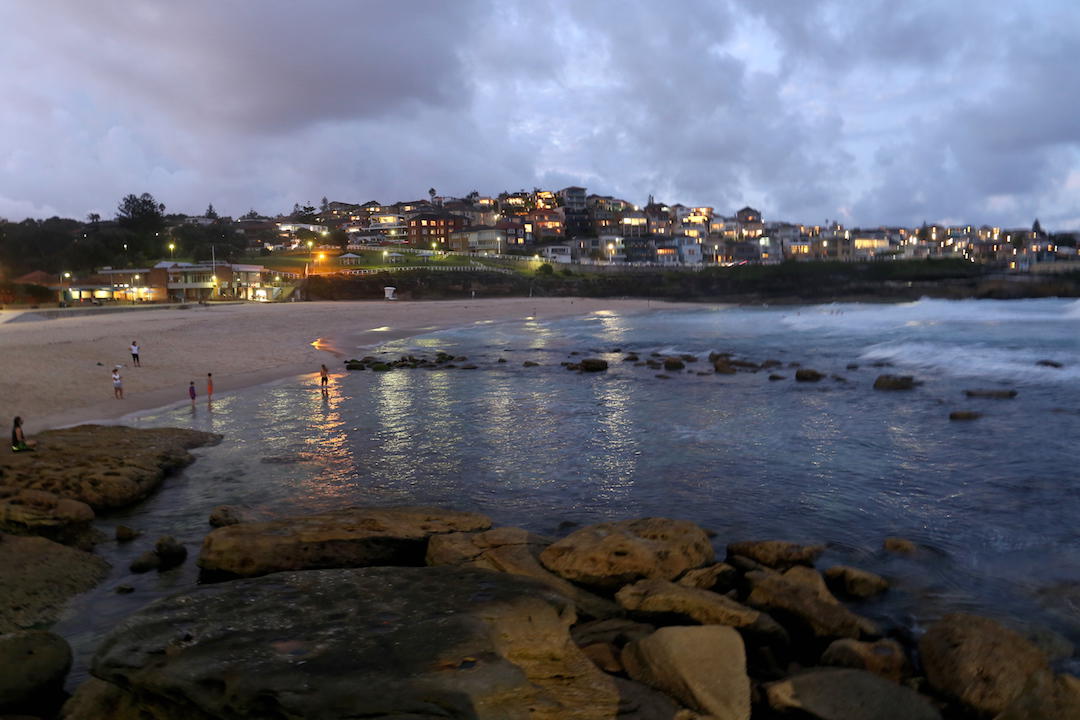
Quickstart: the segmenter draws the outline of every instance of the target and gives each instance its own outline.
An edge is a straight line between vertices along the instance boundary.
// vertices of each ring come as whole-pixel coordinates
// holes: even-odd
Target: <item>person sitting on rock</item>
[[[22,417],[16,416],[13,423],[13,427],[11,435],[11,444],[13,452],[18,452],[33,451],[36,445],[36,441],[27,441],[22,427]]]

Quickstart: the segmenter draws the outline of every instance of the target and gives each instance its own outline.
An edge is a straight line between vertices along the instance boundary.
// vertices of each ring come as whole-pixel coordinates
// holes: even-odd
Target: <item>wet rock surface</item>
[[[64,679],[72,663],[72,652],[66,641],[53,633],[41,631],[25,631],[0,635],[0,714],[29,713],[53,714],[59,707]]]
[[[89,551],[100,538],[90,526],[96,515],[89,505],[80,501],[61,497],[48,491],[0,487],[0,532],[22,535],[36,535]]]
[[[767,686],[766,693],[769,706],[778,711],[799,711],[812,718],[823,720],[940,720],[941,714],[928,700],[915,692],[861,670],[820,669],[806,672]]]

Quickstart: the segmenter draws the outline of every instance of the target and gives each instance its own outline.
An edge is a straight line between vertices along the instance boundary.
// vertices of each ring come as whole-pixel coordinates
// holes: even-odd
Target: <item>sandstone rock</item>
[[[737,368],[733,366],[729,360],[725,359],[718,359],[713,363],[714,371],[718,374],[735,374],[738,372]]]
[[[864,670],[897,683],[911,674],[911,668],[903,648],[897,641],[890,639],[883,639],[872,643],[862,642],[846,638],[837,640],[830,644],[821,658],[821,664],[826,665]]]
[[[1030,641],[990,619],[966,614],[949,614],[931,626],[918,644],[927,679],[932,687],[981,713],[992,715],[1003,711],[1019,697],[1034,674],[1048,669],[1047,658]]]
[[[600,642],[581,647],[583,654],[591,660],[597,667],[606,672],[611,673],[618,673],[624,671],[619,658],[619,649],[612,644]]]
[[[912,376],[903,376],[886,374],[882,374],[876,378],[872,388],[879,390],[893,391],[904,390],[909,390],[913,389],[916,383]]]
[[[0,613],[0,634],[48,624],[57,620],[64,606],[71,597],[95,586],[105,575],[109,565],[104,560],[89,553],[59,544],[44,538],[0,535]]]
[[[886,551],[899,554],[914,554],[917,550],[917,546],[911,541],[904,538],[896,537],[887,537],[884,541],[883,546]]]
[[[671,698],[643,684],[619,677],[614,677],[619,696],[619,704],[616,720],[690,720],[707,719],[691,711],[680,708]]]
[[[650,635],[657,629],[651,625],[623,618],[609,618],[581,623],[571,628],[571,635],[575,643],[581,647],[597,643],[608,643],[620,648],[630,642]]]
[[[880,576],[873,573],[848,566],[839,565],[829,568],[824,574],[826,581],[833,590],[849,597],[864,599],[877,595],[885,591],[889,586],[888,581]]]
[[[642,578],[673,579],[688,570],[713,562],[714,552],[706,534],[695,524],[685,521],[662,518],[644,518],[635,520],[598,524],[584,527],[551,545],[541,553],[540,559],[544,566],[565,579],[591,586],[613,589]]]
[[[819,588],[778,574],[751,572],[745,576],[752,588],[746,602],[752,607],[769,611],[786,627],[788,619],[801,630],[817,638],[849,638],[858,639],[864,636],[880,636],[880,630],[870,621],[850,611],[830,596],[823,596]]]
[[[818,382],[825,376],[821,373],[815,370],[807,368],[801,368],[796,370],[795,376],[795,380],[799,382]]]
[[[949,415],[949,420],[954,421],[969,421],[978,419],[982,417],[982,413],[975,411],[952,411]]]
[[[750,720],[750,682],[746,672],[745,652],[742,639],[734,629],[721,626],[701,626],[697,627],[665,627],[648,637],[630,644],[623,651],[622,662],[631,678],[667,693],[689,708],[707,713],[718,720]]]
[[[605,360],[597,358],[583,358],[579,364],[581,370],[585,372],[595,372],[606,371],[608,368],[608,362]]]
[[[730,589],[733,585],[737,575],[736,568],[726,563],[717,563],[703,568],[690,569],[677,579],[678,584],[688,587],[699,588],[705,590],[714,590],[718,588],[725,590]]]
[[[783,572],[782,577],[788,581],[800,585],[813,594],[821,601],[835,605],[839,605],[839,600],[830,592],[822,574],[813,568],[804,566],[794,566]]]
[[[238,506],[230,505],[219,505],[212,509],[208,519],[209,524],[214,527],[223,527],[252,521],[253,519],[247,510]]]
[[[768,376],[768,381],[777,381],[786,379],[786,376],[774,373],[773,373]]]
[[[809,671],[765,686],[769,706],[778,711],[799,711],[819,720],[940,720],[941,715],[926,699],[915,692],[861,670],[841,669],[820,669]]]
[[[490,528],[491,520],[480,514],[421,507],[397,507],[393,508],[351,508],[322,514],[255,523],[244,523],[216,529],[205,537],[198,563],[205,572],[248,577],[284,570],[290,570],[379,565],[423,565],[429,536],[440,533],[483,530]]]
[[[729,556],[737,555],[749,558],[766,566],[778,569],[785,569],[795,565],[812,565],[824,550],[824,545],[815,545],[803,546],[788,542],[780,541],[751,541],[734,543],[727,545],[727,552]]]
[[[613,680],[596,668],[571,641],[566,629],[573,620],[573,608],[564,598],[527,578],[481,570],[444,567],[376,568],[275,573],[264,577],[203,586],[154,603],[132,615],[101,643],[92,667],[93,674],[113,687],[103,691],[99,684],[78,690],[66,714],[67,720],[131,720],[148,716],[160,720],[188,718],[446,718],[562,720],[608,720],[615,716],[619,699]]]
[[[966,397],[994,399],[1011,399],[1016,397],[1018,393],[1016,389],[1009,389],[1005,390],[997,389],[974,389],[965,391]]]
[[[616,601],[627,610],[644,613],[683,615],[704,625],[716,624],[742,628],[754,625],[762,614],[725,596],[710,591],[688,587],[660,579],[645,579],[624,587],[616,593]]]
[[[71,428],[44,431],[35,436],[39,443],[36,453],[0,453],[0,473],[5,485],[28,489],[43,490],[86,503],[95,510],[123,507],[143,499],[158,487],[167,473],[191,463],[194,459],[188,449],[218,443],[222,436],[198,431],[166,428],[142,429],[119,426],[84,425]]]
[[[17,713],[30,713],[51,714],[58,708],[64,681],[72,662],[72,653],[67,641],[53,633],[41,631],[25,631],[0,635],[0,714]]]
[[[20,535],[36,535],[86,550],[91,550],[98,535],[90,525],[96,516],[89,505],[79,501],[62,497],[47,491],[0,486],[0,531]]]
[[[451,533],[434,535],[430,538],[426,555],[426,563],[431,566],[448,565],[463,567],[474,567],[528,576],[538,580],[573,601],[581,612],[595,618],[606,618],[622,613],[615,604],[575,586],[544,568],[538,560],[540,552],[549,544],[548,540],[519,528],[504,527],[476,533]]]
[[[154,552],[160,560],[160,570],[167,570],[180,565],[186,560],[187,554],[187,549],[174,538],[170,536],[163,536],[155,542]]]
[[[115,529],[115,538],[117,542],[129,542],[138,537],[139,533],[130,527],[123,525],[118,525]]]
[[[161,567],[161,560],[153,550],[147,550],[142,553],[133,560],[129,565],[129,570],[134,573],[141,574]]]
[[[995,720],[1063,720],[1067,718],[1080,718],[1080,678],[1070,675],[1055,675],[1045,672],[1039,672],[1034,674],[1019,697],[1008,706]]]
[[[675,371],[685,369],[685,362],[679,358],[669,357],[664,359],[663,366],[666,371]]]

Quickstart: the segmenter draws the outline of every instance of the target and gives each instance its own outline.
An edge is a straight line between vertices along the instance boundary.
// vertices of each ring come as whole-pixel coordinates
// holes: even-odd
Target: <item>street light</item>
[[[173,260],[174,260],[175,243],[169,243],[168,247],[170,251],[172,261]]]
[[[615,247],[613,243],[609,243],[607,247],[607,248],[609,252],[609,263],[613,262],[614,247]]]
[[[71,279],[71,272],[64,272],[59,275],[60,280],[59,295],[59,303],[62,305],[64,301],[64,293],[63,282],[65,278]]]
[[[134,286],[132,287],[133,293],[133,302],[138,299],[138,288]],[[133,279],[134,283],[136,286],[140,278],[140,274],[134,274]]]

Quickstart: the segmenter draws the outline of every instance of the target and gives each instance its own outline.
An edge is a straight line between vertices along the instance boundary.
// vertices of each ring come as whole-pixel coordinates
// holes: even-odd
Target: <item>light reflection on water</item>
[[[1063,301],[1043,301],[1016,309],[1017,320],[979,321],[985,305],[852,308],[847,316],[781,308],[646,314],[596,314],[580,319],[475,326],[386,344],[389,357],[444,351],[468,357],[480,370],[404,370],[339,374],[323,398],[313,374],[219,398],[211,409],[182,407],[149,413],[134,424],[202,428],[226,435],[221,446],[197,451],[201,459],[140,507],[104,520],[106,528],[120,522],[145,530],[147,540],[172,533],[194,551],[207,531],[208,511],[218,504],[245,504],[273,516],[367,504],[432,504],[489,513],[498,521],[553,535],[562,521],[582,523],[651,515],[689,518],[718,533],[717,544],[756,537],[832,543],[822,566],[844,561],[891,576],[897,588],[869,611],[882,619],[914,624],[953,608],[1028,617],[1080,641],[1080,624],[1037,593],[1048,584],[1080,582],[1080,501],[1076,499],[1073,443],[1080,432],[1080,414],[1052,410],[1080,407],[1080,382],[1059,381],[1049,390],[1021,366],[1011,385],[1021,389],[1016,400],[973,403],[962,397],[964,387],[997,386],[1009,352],[1046,353],[1080,366],[1080,343],[1061,338]],[[194,563],[162,576],[130,576],[123,568],[146,547],[109,544],[100,550],[117,568],[106,584],[76,604],[76,617],[61,626],[84,653],[111,623],[152,598],[195,582]],[[922,355],[925,343],[957,343],[956,356],[968,356],[963,379],[920,367],[846,370],[866,349],[886,341],[899,359],[907,342]],[[788,379],[769,383],[766,373],[698,377],[711,349],[759,360],[774,356],[848,379],[795,384],[790,366],[776,370]],[[622,354],[675,348],[701,357],[670,380],[657,379],[655,370],[622,362]],[[911,393],[881,393],[869,388],[877,372],[915,372],[926,384]],[[558,363],[590,348],[603,351],[612,368],[601,374],[568,373]],[[888,556],[879,550],[884,536],[903,535],[931,548],[914,559]],[[976,423],[949,423],[948,411],[976,406],[987,414]],[[982,381],[974,345],[997,352]],[[122,583],[137,587],[134,595],[118,597],[111,590]],[[905,317],[944,314],[910,326]]]

